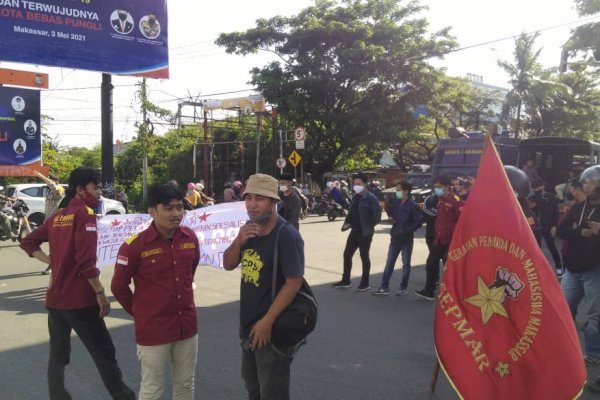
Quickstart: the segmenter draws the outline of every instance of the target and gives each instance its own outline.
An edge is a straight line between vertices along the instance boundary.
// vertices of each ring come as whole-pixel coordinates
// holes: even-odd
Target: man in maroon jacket
[[[152,224],[145,230],[130,237],[121,247],[118,254],[111,286],[113,294],[126,311],[134,317],[138,359],[140,360],[142,379],[139,400],[162,398],[168,363],[172,366],[173,400],[194,400],[194,380],[198,345],[196,312],[192,284],[200,256],[198,239],[193,231],[180,225],[184,215],[183,195],[171,185],[153,185],[148,192],[148,210],[153,219]],[[129,285],[133,279],[135,287],[133,292]]]
[[[417,295],[428,300],[434,300],[434,295],[436,284],[439,279],[439,268],[440,261],[445,261],[449,246],[464,203],[459,196],[450,191],[450,179],[444,176],[440,176],[434,180],[434,191],[439,198],[434,228],[434,238],[426,264],[426,282],[424,290],[414,290]]]
[[[72,329],[76,332],[90,353],[110,394],[113,399],[135,399],[135,393],[124,384],[121,372],[115,357],[115,348],[103,319],[110,311],[110,304],[99,278],[99,271],[96,266],[96,252],[97,242],[96,219],[93,208],[97,207],[101,192],[99,171],[91,168],[81,167],[72,171],[69,180],[68,196],[70,200],[65,208],[57,210],[41,227],[30,234],[22,241],[21,247],[28,255],[53,266],[50,285],[46,293],[45,305],[48,310],[48,326],[50,337],[50,356],[48,366],[48,381],[51,400],[66,400],[72,399],[64,384],[64,369],[69,362],[70,352],[70,336]],[[39,246],[44,242],[49,242],[50,255],[46,254]]]

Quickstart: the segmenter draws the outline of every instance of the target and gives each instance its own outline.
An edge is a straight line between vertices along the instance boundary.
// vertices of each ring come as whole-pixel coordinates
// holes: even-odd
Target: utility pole
[[[147,99],[147,91],[146,78],[143,78],[142,81],[140,91],[141,108],[143,120],[139,130],[140,137],[142,141],[143,153],[143,166],[142,164],[143,172],[142,192],[143,204],[142,208],[147,204],[148,188],[148,178],[147,174],[148,170],[148,159],[147,155],[148,139],[148,126],[146,105]]]
[[[213,194],[212,180],[210,175],[209,177],[209,163],[208,156],[209,152],[208,135],[208,111],[204,109],[203,114],[204,118],[203,125],[204,136],[203,159],[203,173],[206,187],[209,189],[209,193]]]
[[[113,87],[110,74],[102,73],[101,96],[101,150],[102,154],[101,158],[102,166],[101,170],[102,178],[102,183],[106,191],[107,197],[114,197],[113,187],[114,177],[113,152]]]
[[[257,118],[257,122],[256,141],[256,170],[255,174],[260,172],[260,132],[262,128],[262,113],[258,112],[256,114]]]

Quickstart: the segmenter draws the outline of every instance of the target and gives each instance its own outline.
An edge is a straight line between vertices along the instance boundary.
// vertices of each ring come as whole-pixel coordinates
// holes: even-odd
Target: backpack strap
[[[273,302],[276,296],[277,277],[278,267],[278,246],[279,236],[282,229],[287,225],[289,225],[289,221],[284,221],[277,230],[275,238],[275,247],[274,251],[273,270],[272,280],[271,297],[271,302]]]

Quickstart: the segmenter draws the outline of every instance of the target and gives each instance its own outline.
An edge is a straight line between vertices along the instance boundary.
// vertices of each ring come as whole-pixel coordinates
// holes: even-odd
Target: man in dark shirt
[[[97,207],[101,192],[100,183],[101,179],[99,171],[91,168],[81,167],[72,171],[69,178],[68,203],[66,207],[58,210],[37,229],[22,240],[21,247],[28,255],[53,266],[51,282],[46,294],[45,304],[48,311],[48,326],[50,338],[50,358],[48,364],[48,381],[51,400],[72,399],[64,384],[64,370],[70,359],[70,334],[73,329],[89,351],[99,371],[105,386],[113,399],[135,399],[135,393],[125,385],[115,355],[115,348],[103,319],[110,311],[110,304],[99,278],[99,271],[96,266],[97,233],[96,228],[96,217],[93,209]],[[46,254],[39,246],[44,242],[49,242],[50,255]]]
[[[368,178],[365,174],[360,173],[353,176],[353,189],[355,193],[350,206],[350,210],[343,225],[343,229],[351,229],[346,244],[343,255],[343,273],[341,281],[333,284],[332,287],[337,288],[348,288],[351,286],[350,277],[352,266],[352,258],[357,249],[359,249],[363,269],[362,274],[361,281],[356,291],[366,291],[370,289],[369,282],[369,278],[371,265],[369,253],[371,244],[373,238],[375,225],[381,222],[381,210],[378,199],[371,193],[367,190]]]
[[[535,180],[531,182],[534,193],[528,200],[529,206],[537,216],[541,226],[541,235],[553,259],[556,271],[559,276],[563,274],[562,261],[559,252],[555,243],[555,239],[559,218],[559,204],[554,194],[544,191],[545,186],[544,182],[540,180]],[[539,243],[541,248],[541,239]]]
[[[439,278],[440,261],[445,260],[446,255],[464,202],[455,194],[450,191],[450,179],[445,176],[440,176],[434,180],[434,191],[439,198],[434,229],[434,240],[428,257],[426,263],[426,281],[425,288],[421,290],[415,290],[415,294],[428,300],[435,300],[434,294],[437,281]]]
[[[278,193],[278,181],[269,175],[255,174],[250,177],[243,196],[250,219],[240,230],[235,240],[224,253],[223,266],[226,270],[233,270],[241,263],[240,312],[240,338],[242,342],[242,375],[250,399],[275,400],[289,400],[290,372],[292,357],[288,355],[291,349],[277,348],[271,341],[273,324],[284,310],[290,305],[300,289],[303,281],[304,267],[304,244],[298,231],[288,224],[276,213],[276,204],[280,199]],[[277,245],[279,255],[276,282],[276,288],[273,288],[274,249]],[[271,303],[273,289],[277,294]],[[276,244],[277,231],[279,236]]]
[[[138,359],[141,364],[141,376],[140,399],[161,398],[169,364],[172,370],[173,398],[180,400],[194,400],[194,381],[198,347],[197,318],[192,284],[200,256],[198,239],[193,231],[180,225],[185,213],[183,206],[183,194],[170,185],[153,185],[148,192],[148,211],[154,220],[146,230],[132,236],[120,247],[116,263],[111,287],[113,294],[126,311],[134,317]],[[133,281],[135,288],[133,292],[129,285]]]
[[[600,315],[600,164],[585,169],[580,178],[583,185],[583,190],[587,198],[585,201],[575,204],[567,213],[558,226],[558,236],[568,241],[569,259],[561,284],[567,303],[574,317],[575,317],[580,301],[585,300],[588,306],[587,317],[584,330],[584,350],[586,364],[600,364],[600,337],[598,322]]]
[[[279,214],[287,221],[299,231],[299,221],[302,208],[301,200],[293,185],[293,178],[291,174],[284,173],[279,176],[279,190],[281,193],[281,200]]]
[[[414,232],[421,227],[422,215],[418,205],[413,201],[410,195],[413,187],[407,182],[400,182],[396,188],[395,197],[392,201],[389,208],[389,215],[393,221],[393,225],[390,234],[390,242],[388,253],[381,284],[378,290],[372,293],[375,295],[386,295],[390,293],[389,288],[389,284],[397,258],[402,252],[402,278],[400,286],[396,294],[400,296],[404,296],[408,293],[407,288],[410,275],[411,265],[410,266],[414,240]]]

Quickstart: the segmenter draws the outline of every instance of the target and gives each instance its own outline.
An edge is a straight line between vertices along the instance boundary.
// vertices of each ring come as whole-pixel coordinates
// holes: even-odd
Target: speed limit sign
[[[281,169],[282,167],[283,169],[286,165],[286,160],[283,158],[278,158],[276,162],[276,166]]]
[[[303,127],[297,127],[294,132],[295,140],[297,141],[304,140],[305,138],[305,128]]]

